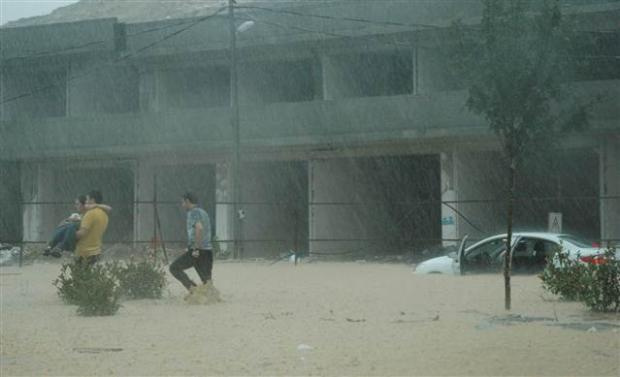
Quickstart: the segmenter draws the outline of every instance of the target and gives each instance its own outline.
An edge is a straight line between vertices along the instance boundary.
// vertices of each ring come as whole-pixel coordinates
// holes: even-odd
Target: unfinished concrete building
[[[245,256],[271,257],[290,250],[324,253],[400,253],[453,242],[466,234],[479,238],[505,229],[503,170],[497,141],[484,120],[466,111],[467,92],[450,72],[445,54],[445,29],[455,18],[473,22],[480,16],[481,6],[474,1],[338,2],[285,3],[273,1],[238,7],[237,25],[251,20],[250,28],[237,34],[242,174],[243,237]],[[228,20],[225,9],[207,8],[168,19],[151,20],[108,18],[102,13],[83,20],[51,18],[40,25],[17,24],[0,29],[1,45],[0,199],[1,203],[0,241],[44,242],[59,219],[68,213],[73,196],[98,187],[114,209],[106,239],[107,243],[151,243],[156,225],[153,203],[156,199],[164,240],[181,243],[185,236],[180,197],[185,190],[195,191],[215,221],[214,231],[223,249],[229,248],[232,235],[231,158],[233,143],[230,115],[230,76]],[[548,161],[538,161],[519,176],[516,228],[546,230],[549,211],[563,213],[563,231],[600,241],[620,240],[620,72],[618,68],[620,3],[601,4],[565,6],[565,11],[580,18],[583,31],[602,35],[605,57],[599,63],[610,67],[590,72],[570,85],[585,98],[604,93],[609,99],[597,104],[588,131],[568,137]]]

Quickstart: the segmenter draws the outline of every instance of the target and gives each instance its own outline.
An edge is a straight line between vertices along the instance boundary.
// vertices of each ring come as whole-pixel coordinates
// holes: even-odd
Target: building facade
[[[454,242],[466,234],[476,238],[505,230],[505,175],[498,142],[483,119],[466,111],[467,92],[448,68],[445,29],[456,19],[477,23],[481,8],[468,1],[432,6],[422,2],[368,2],[356,6],[349,2],[332,2],[329,7],[270,3],[236,10],[237,39],[241,151],[241,206],[245,213],[242,236],[246,256],[273,256],[289,250],[307,250],[314,253],[401,253]],[[69,211],[73,196],[98,187],[114,208],[107,243],[152,243],[159,218],[164,241],[183,241],[184,228],[180,197],[185,190],[194,191],[215,220],[215,234],[225,250],[232,240],[231,160],[233,145],[230,104],[229,21],[225,11],[215,9],[205,16],[149,22],[122,22],[114,18],[0,29],[2,98],[0,132],[0,165],[2,213],[1,241],[44,242],[56,223]],[[562,213],[562,230],[598,241],[620,241],[620,76],[618,68],[620,3],[567,7],[584,33],[597,36],[597,70],[586,70],[579,80],[568,84],[572,92],[586,99],[603,95],[592,114],[589,130],[562,139],[561,148],[525,168],[520,175],[515,220],[516,228],[546,230],[550,211]]]

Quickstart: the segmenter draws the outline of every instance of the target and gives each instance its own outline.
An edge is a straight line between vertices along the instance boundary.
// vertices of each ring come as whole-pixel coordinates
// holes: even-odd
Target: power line
[[[238,9],[252,9],[297,16],[332,20],[347,21],[386,26],[413,27],[417,28],[421,27],[439,29],[443,27],[433,25],[409,23],[404,23],[388,21],[379,21],[361,18],[328,16],[308,13],[257,6],[237,6]],[[196,25],[220,14],[227,7],[220,7],[217,11],[209,15],[201,17],[191,22],[181,22],[160,27],[143,30],[127,35],[128,38],[138,35],[167,29],[178,26],[185,25],[189,25],[173,32],[139,49],[134,52],[123,56],[117,59],[112,60],[111,63],[117,63],[136,56],[141,53],[192,28]],[[315,30],[294,25],[284,25],[276,22],[260,20],[253,11],[256,22],[280,28],[299,31],[310,34],[319,34],[339,38],[357,38],[358,36],[342,34],[330,31]],[[11,59],[34,57],[40,57],[63,52],[70,51],[105,42],[106,41],[94,41],[81,45],[71,46],[61,50],[43,52],[29,56],[23,56],[12,58]],[[39,92],[57,87],[61,84],[50,84],[16,96],[3,100],[0,104],[6,104],[32,95]],[[581,58],[595,60],[600,60],[608,58],[619,60],[620,56],[614,55],[591,55],[589,56],[575,56]],[[89,75],[104,65],[110,62],[105,62],[82,74],[68,78],[65,82],[69,82]],[[397,48],[401,47],[394,41],[386,41]],[[266,39],[270,37],[264,37],[262,38],[254,38],[250,40]],[[354,29],[341,29],[345,31]],[[217,43],[225,41],[214,41]]]
[[[227,7],[221,7],[216,12],[198,19],[192,22],[186,27],[169,34],[162,38],[129,54],[120,57],[111,61],[101,63],[98,65],[79,75],[75,75],[67,78],[64,82],[65,84],[74,80],[88,76],[104,66],[106,64],[120,62],[136,56],[142,52],[153,47],[190,29],[196,25],[218,15]],[[1,105],[15,101],[32,95],[41,92],[58,87],[62,84],[52,84],[37,88],[29,92],[25,93],[3,100],[0,104]]]
[[[79,45],[71,46],[58,50],[51,50],[30,54],[31,55],[14,56],[4,60],[10,60],[25,59],[43,57],[51,55],[57,55],[65,52],[77,50],[88,47],[100,44],[107,42],[106,40],[100,40],[96,41],[93,41]]]
[[[289,10],[271,8],[251,5],[239,6],[240,9],[256,9],[274,13],[287,14],[303,17],[325,19],[329,20],[346,21],[362,23],[375,25],[392,26],[404,27],[411,28],[411,27],[418,28],[427,28],[438,29],[442,28],[441,26],[417,23],[405,23],[389,21],[380,21],[368,19],[351,17],[343,17],[305,13]]]
[[[169,34],[162,38],[150,44],[135,51],[132,55],[138,54],[163,42],[192,28],[198,24],[204,21],[214,17],[220,14],[224,10],[228,7],[221,7],[215,12],[209,15],[200,18],[186,27]],[[132,53],[127,56],[131,57]]]

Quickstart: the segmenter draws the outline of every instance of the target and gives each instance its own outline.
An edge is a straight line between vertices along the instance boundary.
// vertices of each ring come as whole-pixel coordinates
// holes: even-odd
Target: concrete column
[[[232,232],[234,217],[232,201],[232,171],[230,163],[216,163],[215,212],[215,237],[220,241],[219,246],[223,253],[227,253],[232,252],[233,242],[227,242],[232,240],[234,236]]]
[[[414,86],[414,93],[419,94],[430,93],[445,90],[449,90],[452,86],[452,81],[446,60],[447,58],[438,51],[430,48],[422,47],[416,48],[414,64],[414,74],[416,86]]]
[[[139,93],[139,106],[141,111],[146,112],[155,112],[159,111],[161,107],[160,102],[160,93],[159,89],[161,85],[159,77],[160,77],[160,72],[148,69],[150,70],[142,70],[139,74],[139,85],[138,89]]]
[[[43,242],[47,241],[56,224],[61,219],[54,219],[55,213],[54,205],[50,205],[49,202],[54,201],[53,192],[55,181],[52,168],[44,164],[32,163],[32,164],[23,164],[21,185],[23,202],[27,203],[23,206],[23,240],[26,242]]]
[[[456,180],[454,164],[454,153],[443,153],[440,155],[441,199],[442,203],[441,206],[442,244],[445,246],[458,244],[459,233],[457,227],[458,221],[458,215],[456,211],[458,205],[456,202],[456,195],[455,180]]]
[[[442,239],[459,239],[468,233],[471,238],[480,238],[496,232],[501,232],[505,230],[505,207],[503,191],[505,185],[502,176],[504,172],[496,152],[453,152],[443,154],[441,159],[442,201],[454,201],[458,203],[442,204]]]
[[[613,240],[616,245],[620,245],[620,136],[616,135],[603,141],[601,146],[600,161],[600,194],[601,198],[600,203],[601,229],[601,238],[604,240]]]
[[[322,67],[323,89],[323,98],[326,100],[331,100],[350,97],[358,97],[362,94],[358,84],[359,78],[354,77],[350,69],[353,63],[347,60],[354,59],[354,56],[347,57],[341,56],[324,56],[321,57]]]
[[[135,176],[135,192],[134,217],[134,241],[140,246],[145,246],[153,239],[154,219],[154,211],[152,203],[145,203],[153,200],[153,194],[155,166],[144,160],[140,160],[136,165]]]

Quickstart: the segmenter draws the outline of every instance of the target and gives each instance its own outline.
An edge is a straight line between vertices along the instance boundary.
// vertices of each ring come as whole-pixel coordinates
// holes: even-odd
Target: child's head
[[[84,212],[85,208],[86,201],[86,197],[85,195],[81,195],[77,197],[74,202],[75,208],[79,213]]]

